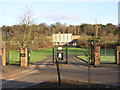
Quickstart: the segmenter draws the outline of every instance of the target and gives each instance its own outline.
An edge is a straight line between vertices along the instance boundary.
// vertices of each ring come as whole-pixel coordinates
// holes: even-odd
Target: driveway
[[[3,88],[23,88],[27,86],[34,85],[38,83],[50,80],[56,80],[57,78],[57,74],[56,67],[55,63],[53,66],[52,62],[52,58],[53,57],[49,56],[47,58],[40,61],[26,68],[20,67],[16,67],[18,68],[20,68],[16,70],[11,68],[12,69],[8,69],[10,70],[6,69],[13,66],[9,66],[3,67],[4,70],[2,80],[3,78],[3,82],[1,83]],[[59,65],[60,69],[61,78],[63,79],[76,80],[88,82],[88,64],[85,62],[75,57],[77,56],[74,55],[70,55],[68,58],[68,64],[61,64]],[[90,82],[92,82],[104,84],[118,86],[118,66],[116,65],[105,65],[105,64],[98,67],[90,66]],[[11,72],[11,74],[8,73]],[[64,62],[63,60],[62,62]],[[9,71],[6,71],[7,70]],[[15,73],[12,73],[13,72]]]

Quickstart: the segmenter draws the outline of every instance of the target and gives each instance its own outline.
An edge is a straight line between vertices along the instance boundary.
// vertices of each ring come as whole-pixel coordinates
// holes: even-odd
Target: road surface
[[[2,88],[24,88],[28,86],[34,85],[38,83],[50,80],[56,80],[57,78],[57,76],[56,65],[52,65],[52,57],[50,56],[48,56],[48,58],[42,60],[33,65],[30,66],[29,69],[27,69],[20,71],[19,70],[15,72],[13,69],[11,72],[11,74],[10,74],[3,72],[3,76],[2,78],[3,82],[1,83],[0,84],[2,84]],[[88,82],[88,64],[85,62],[79,59],[72,55],[68,57],[68,64],[60,64],[60,70],[61,78],[64,79],[76,80]],[[95,67],[91,65],[90,68],[90,82],[92,82],[104,84],[118,86],[118,69],[117,65],[102,65],[99,67]],[[12,73],[12,71],[14,72],[16,73]],[[9,69],[8,72],[10,71]]]

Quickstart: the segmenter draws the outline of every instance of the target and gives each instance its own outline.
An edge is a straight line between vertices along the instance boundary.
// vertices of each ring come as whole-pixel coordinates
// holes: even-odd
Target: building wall
[[[53,34],[52,37],[52,44],[55,45],[64,45],[72,41],[72,34]]]
[[[73,35],[72,36],[72,40],[76,39],[81,38],[81,36]],[[52,36],[46,36],[46,38],[50,39],[52,42]]]

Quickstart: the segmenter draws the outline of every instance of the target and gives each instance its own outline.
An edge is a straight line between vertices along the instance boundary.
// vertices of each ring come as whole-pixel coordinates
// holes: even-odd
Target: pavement
[[[2,84],[1,82],[3,90],[5,88],[11,88],[15,89],[20,88],[25,88],[25,87],[33,85],[50,80],[57,80],[57,75],[56,64],[53,65],[52,61],[52,57],[50,56],[48,56],[48,57],[31,65],[28,67],[23,67],[12,65],[8,65],[2,68]],[[90,65],[90,77],[88,74],[88,64],[82,60],[75,57],[77,56],[73,55],[70,55],[68,58],[68,64],[65,64],[63,60],[62,62],[63,63],[59,65],[61,77],[62,79],[77,80],[81,81],[88,82],[89,76],[90,78],[90,82],[98,83],[103,84],[116,86],[116,87],[120,86],[118,78],[119,74],[119,69],[118,65],[112,64],[103,64],[97,67]]]

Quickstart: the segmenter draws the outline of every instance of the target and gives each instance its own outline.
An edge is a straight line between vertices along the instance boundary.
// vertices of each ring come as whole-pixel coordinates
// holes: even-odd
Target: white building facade
[[[72,34],[71,33],[69,34],[62,34],[58,33],[60,34],[52,34],[52,44],[55,45],[64,45],[72,41]]]

